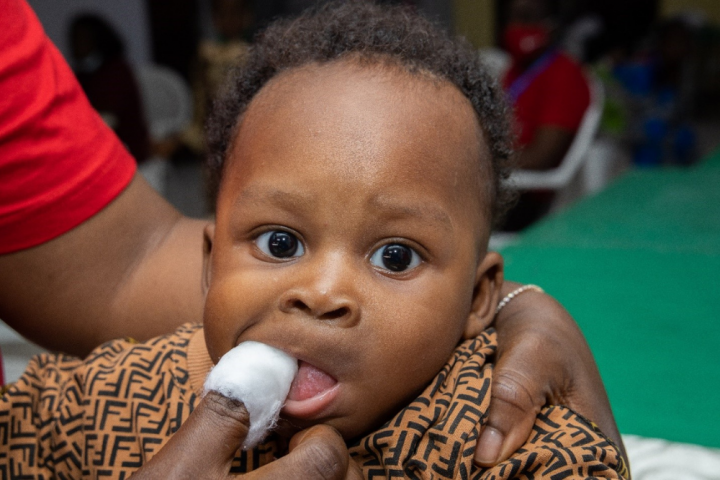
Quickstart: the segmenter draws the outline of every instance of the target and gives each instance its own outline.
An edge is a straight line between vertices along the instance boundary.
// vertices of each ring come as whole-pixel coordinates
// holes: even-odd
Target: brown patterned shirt
[[[7,390],[0,402],[0,478],[102,478],[125,479],[157,453],[192,411],[199,400],[203,382],[211,363],[205,348],[202,328],[198,325],[184,325],[174,333],[141,344],[118,340],[102,345],[84,360],[62,355],[41,355],[33,359],[21,379]],[[423,393],[381,428],[350,445],[350,453],[368,478],[485,479],[539,478],[620,478],[629,476],[617,448],[589,422],[563,406],[543,409],[525,446],[508,460],[491,469],[474,468],[472,459],[480,424],[486,420],[492,365],[485,360],[495,351],[495,335],[491,331],[459,345],[451,359]],[[232,471],[239,473],[256,469],[282,454],[273,436],[252,451],[238,451]]]

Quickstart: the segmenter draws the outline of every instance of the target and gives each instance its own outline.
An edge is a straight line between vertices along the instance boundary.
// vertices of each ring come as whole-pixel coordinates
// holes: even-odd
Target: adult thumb
[[[152,459],[133,475],[133,479],[138,480],[167,478],[180,479],[218,479],[227,477],[234,456],[247,434],[249,427],[249,414],[242,403],[211,391],[199,403],[188,419],[161,450]]]

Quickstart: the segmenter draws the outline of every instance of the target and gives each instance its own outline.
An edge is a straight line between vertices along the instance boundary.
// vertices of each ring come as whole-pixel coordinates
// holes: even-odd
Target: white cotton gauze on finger
[[[205,392],[216,391],[227,397],[243,402],[249,414],[250,426],[248,434],[243,444],[244,449],[252,448],[262,441],[270,429],[274,427],[298,369],[298,361],[280,350],[259,342],[244,342],[227,352],[210,372],[206,379],[204,387]]]

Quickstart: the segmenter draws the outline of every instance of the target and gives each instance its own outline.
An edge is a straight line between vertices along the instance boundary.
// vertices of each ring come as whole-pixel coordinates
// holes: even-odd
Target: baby
[[[206,231],[204,326],[185,326],[174,334],[140,345],[109,344],[83,361],[61,357],[52,363],[42,356],[6,396],[2,414],[21,419],[29,415],[21,400],[44,406],[32,435],[50,442],[51,455],[40,462],[47,476],[126,476],[152,457],[186,418],[198,400],[208,369],[235,346],[249,340],[269,345],[297,359],[299,368],[288,395],[277,431],[255,449],[239,452],[233,470],[250,471],[284,454],[281,438],[320,422],[335,427],[351,446],[351,453],[367,477],[512,478],[524,474],[618,478],[626,473],[618,450],[587,422],[566,408],[552,407],[541,413],[529,443],[509,460],[487,471],[474,466],[471,455],[487,410],[496,338],[488,327],[495,313],[503,278],[502,257],[486,250],[492,222],[505,210],[507,196],[500,183],[510,149],[503,101],[473,51],[403,9],[386,9],[362,3],[348,3],[270,27],[250,52],[246,65],[235,73],[231,87],[218,102],[210,128],[211,162],[218,179],[216,223]]]

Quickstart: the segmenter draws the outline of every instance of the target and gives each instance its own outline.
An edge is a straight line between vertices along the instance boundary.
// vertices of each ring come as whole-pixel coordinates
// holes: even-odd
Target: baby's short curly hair
[[[508,163],[511,150],[511,139],[506,104],[502,93],[483,65],[477,52],[463,39],[453,39],[440,28],[406,8],[375,5],[365,1],[350,1],[332,3],[313,9],[294,19],[277,21],[257,37],[244,63],[234,70],[223,92],[216,101],[208,123],[208,163],[212,193],[216,194],[221,179],[224,161],[240,118],[253,98],[269,80],[283,71],[311,63],[325,63],[351,57],[376,63],[389,63],[396,64],[410,73],[424,73],[451,82],[469,99],[477,115],[490,151],[493,174],[492,185],[494,192],[492,210],[493,220],[496,224],[512,203],[513,195],[502,183],[509,173]]]

